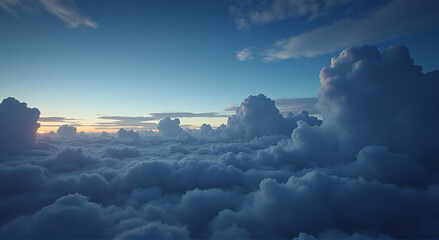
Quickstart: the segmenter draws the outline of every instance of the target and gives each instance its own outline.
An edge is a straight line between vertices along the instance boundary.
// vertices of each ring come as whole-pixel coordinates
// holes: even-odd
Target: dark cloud
[[[138,157],[142,154],[135,148],[129,147],[115,148],[117,147],[108,147],[103,149],[103,154],[104,156],[108,156],[113,158],[122,159]]]
[[[50,159],[42,163],[42,167],[43,166],[55,172],[66,172],[71,171],[80,170],[89,165],[99,162],[97,159],[84,155],[82,148],[74,149],[70,148],[66,148],[61,152],[57,154],[55,158]]]
[[[61,126],[57,129],[57,133],[60,137],[65,138],[71,138],[76,136],[76,131],[77,131],[76,127],[67,125],[66,124]]]
[[[280,113],[274,101],[262,94],[255,96],[250,96],[244,100],[236,111],[236,114],[228,118],[227,127],[224,131],[232,138],[243,138],[250,139],[266,135],[289,135],[297,126],[297,121],[302,120],[309,121],[309,125],[320,125],[321,123],[316,117],[309,117],[307,112],[300,113],[299,115],[289,114],[285,119]]]
[[[122,128],[117,132],[119,138],[125,139],[134,138],[139,138],[139,134],[138,133],[133,131],[134,130],[126,130]]]
[[[57,117],[40,117],[39,120],[41,122],[63,122],[76,120],[78,120],[73,118]]]
[[[14,98],[10,97],[3,100],[0,104],[0,155],[16,154],[23,150],[33,147],[36,136],[36,132],[40,125],[37,121],[38,121],[40,113],[37,108],[28,108],[26,103],[22,103]]]
[[[322,70],[318,104],[323,121],[309,115],[306,108],[294,114],[280,114],[289,106],[315,104],[315,100],[280,99],[277,109],[274,101],[263,95],[248,96],[229,119],[228,124],[215,128],[205,123],[198,129],[183,130],[178,119],[164,118],[158,125],[159,132],[120,129],[118,133],[96,134],[81,133],[72,138],[60,138],[54,134],[40,136],[29,141],[31,149],[19,148],[17,155],[2,155],[0,169],[0,238],[12,239],[21,238],[45,239],[52,238],[110,239],[163,238],[227,239],[231,238],[254,239],[391,239],[432,238],[439,236],[439,175],[437,131],[439,117],[435,110],[439,100],[435,92],[439,79],[439,71],[423,73],[419,66],[414,65],[406,48],[397,46],[380,53],[375,47],[363,46],[344,50],[339,56],[332,59],[331,66]],[[15,100],[13,110],[34,114],[2,114],[10,117],[10,122],[1,126],[16,126],[17,119],[35,127],[39,114]],[[10,135],[20,139],[29,135],[20,136],[12,131]],[[129,120],[133,122],[148,120],[140,118]],[[112,117],[114,121],[125,121],[121,118]]]

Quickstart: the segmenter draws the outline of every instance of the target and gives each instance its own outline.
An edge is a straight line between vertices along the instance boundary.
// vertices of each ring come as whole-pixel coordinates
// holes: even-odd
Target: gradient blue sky
[[[2,99],[11,96],[40,109],[42,117],[61,117],[77,119],[66,123],[78,124],[78,129],[90,131],[99,120],[98,116],[148,117],[150,113],[173,112],[208,113],[226,114],[223,110],[232,105],[238,105],[246,96],[262,93],[271,98],[317,98],[320,68],[330,65],[330,58],[337,55],[344,48],[364,43],[377,45],[380,51],[392,45],[406,45],[410,50],[416,64],[422,65],[425,71],[439,69],[439,32],[438,1],[340,1],[331,6],[328,1],[295,1],[253,2],[249,3],[230,1],[58,1],[54,0],[26,1],[0,0],[0,95]],[[225,121],[226,117],[214,118],[182,118],[182,125],[197,125],[206,122],[217,125]],[[65,122],[46,124],[49,128]],[[288,3],[279,10],[275,6]]]

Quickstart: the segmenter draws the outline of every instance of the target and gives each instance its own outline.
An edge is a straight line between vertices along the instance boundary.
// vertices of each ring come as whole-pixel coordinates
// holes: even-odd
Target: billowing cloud
[[[173,120],[171,120],[168,116],[160,121],[157,127],[157,128],[162,136],[169,137],[175,137],[183,133],[184,132],[182,128],[178,125],[180,125],[180,121],[177,117]]]
[[[424,73],[420,66],[414,65],[407,48],[399,46],[379,52],[376,47],[363,46],[345,49],[338,57],[333,57],[330,66],[323,68],[320,74],[321,85],[317,105],[323,121],[309,115],[306,106],[315,105],[316,99],[279,99],[279,109],[274,101],[262,94],[247,97],[229,119],[228,124],[215,128],[205,123],[200,129],[183,130],[178,119],[165,118],[158,124],[160,132],[121,130],[117,133],[87,134],[72,138],[61,138],[55,134],[38,136],[30,149],[21,147],[17,155],[2,155],[0,165],[0,183],[0,203],[0,238],[12,239],[25,238],[41,239],[56,238],[131,239],[135,238],[224,239],[233,238],[256,239],[395,239],[434,238],[439,235],[439,166],[437,159],[439,146],[437,139],[439,116],[434,110],[438,104],[439,71]],[[35,133],[39,112],[14,99],[5,99],[0,108],[3,112],[6,106],[14,106],[1,116],[12,120],[1,127],[24,123]],[[281,114],[282,109],[294,109],[289,106],[305,106],[300,113]],[[22,127],[17,127],[11,134],[19,139],[27,137],[16,134]]]
[[[244,100],[236,111],[236,114],[228,118],[227,128],[224,130],[231,138],[242,137],[249,139],[266,135],[289,135],[297,125],[297,117],[302,118],[302,116],[294,116],[294,114],[290,114],[285,118],[280,114],[279,109],[275,107],[275,102],[262,94],[255,96],[250,96]],[[309,118],[313,119],[316,117],[309,117],[308,113],[304,113],[303,118],[305,121]],[[315,118],[317,124],[321,124]]]
[[[34,108],[28,108],[26,103],[22,103],[14,98],[10,97],[3,100],[0,104],[0,155],[17,153],[22,150],[31,148],[33,146],[36,136],[36,132],[40,125],[37,121],[38,121],[40,113],[38,109]]]
[[[303,57],[311,57],[322,54],[330,53],[349,46],[367,43],[375,43],[414,33],[436,29],[439,27],[439,17],[436,10],[439,6],[438,1],[422,1],[422,3],[411,1],[401,1],[395,0],[383,6],[373,13],[359,18],[348,18],[340,20],[330,25],[318,28],[294,37],[277,41],[273,46],[265,50],[265,60],[269,61]]]
[[[236,58],[240,61],[244,61],[254,59],[254,57],[252,51],[252,47],[248,47],[236,52]]]
[[[61,137],[66,138],[71,138],[76,136],[76,131],[77,131],[76,127],[65,124],[65,125],[60,126],[57,130],[57,134]]]

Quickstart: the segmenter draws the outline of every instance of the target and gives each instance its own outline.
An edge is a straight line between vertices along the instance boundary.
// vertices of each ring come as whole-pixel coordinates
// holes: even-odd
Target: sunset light
[[[248,240],[252,239],[307,240],[342,239],[439,239],[439,32],[439,0],[125,0],[121,1],[65,0],[0,0],[0,239],[111,239],[118,240],[147,239]]]

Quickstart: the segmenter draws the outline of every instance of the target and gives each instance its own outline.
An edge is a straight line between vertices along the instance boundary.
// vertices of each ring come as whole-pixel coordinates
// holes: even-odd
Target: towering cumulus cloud
[[[343,150],[353,153],[357,152],[366,145],[383,145],[388,147],[391,151],[408,153],[422,161],[428,167],[438,171],[437,156],[439,156],[439,143],[437,134],[439,130],[439,112],[435,110],[439,102],[439,95],[436,91],[439,87],[439,71],[423,73],[420,66],[414,65],[407,48],[402,46],[392,47],[380,54],[376,47],[366,46],[355,48],[349,48],[343,51],[339,57],[332,58],[330,67],[324,68],[320,74],[321,84],[319,98],[319,108],[324,120],[323,127],[329,129],[336,129],[340,140],[340,146]]]
[[[322,123],[315,117],[309,117],[308,112],[303,112],[295,116],[291,113],[285,118],[281,115],[274,101],[262,94],[255,96],[250,96],[244,100],[236,111],[236,115],[229,117],[226,132],[230,137],[243,137],[246,139],[251,139],[266,135],[290,135],[293,129],[297,127],[296,121],[300,119],[307,122],[311,125],[319,125]]]
[[[4,100],[0,107],[1,114],[2,152],[12,149],[22,154],[1,156],[0,169],[0,239],[38,239],[61,238],[100,239],[293,239],[384,239],[437,238],[439,234],[439,140],[437,142],[439,115],[436,109],[439,104],[439,95],[435,93],[439,86],[439,71],[424,73],[420,66],[415,66],[406,47],[392,47],[381,53],[371,45],[346,49],[321,71],[318,107],[324,121],[309,115],[306,108],[297,114],[281,114],[274,101],[262,94],[247,97],[225,125],[215,128],[205,124],[198,130],[182,130],[179,119],[165,118],[158,123],[158,132],[137,132],[121,129],[116,133],[98,134],[62,139],[57,136],[38,136],[36,142],[49,147],[42,149],[28,149],[34,142],[39,112],[12,98]]]
[[[36,132],[40,125],[37,121],[38,121],[40,113],[38,109],[34,108],[28,108],[26,103],[21,103],[14,98],[10,97],[3,100],[0,104],[0,155],[17,153],[22,150],[32,147],[36,137]]]
[[[68,138],[75,137],[76,135],[76,131],[77,131],[76,127],[67,125],[66,124],[61,126],[57,129],[57,131],[58,135],[63,138]]]

